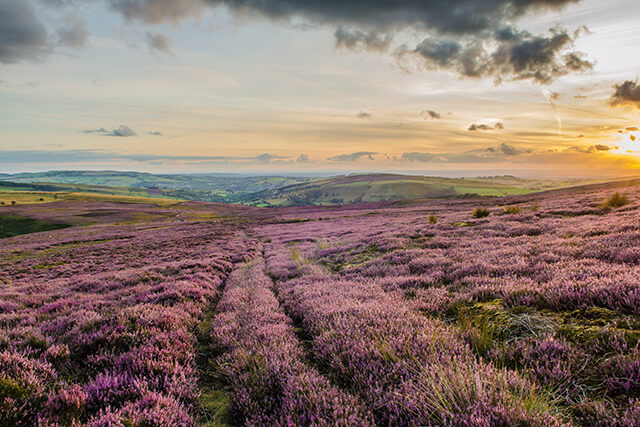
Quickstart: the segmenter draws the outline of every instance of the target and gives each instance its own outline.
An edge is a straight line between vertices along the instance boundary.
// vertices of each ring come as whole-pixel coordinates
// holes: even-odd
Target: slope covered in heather
[[[75,201],[0,207],[0,213],[72,225],[68,228],[0,239],[0,424],[173,425],[474,425],[597,425],[632,426],[640,424],[640,186],[617,187],[602,186],[498,198],[449,198],[407,203],[379,202],[327,207],[315,206],[266,209],[194,202],[169,204]]]

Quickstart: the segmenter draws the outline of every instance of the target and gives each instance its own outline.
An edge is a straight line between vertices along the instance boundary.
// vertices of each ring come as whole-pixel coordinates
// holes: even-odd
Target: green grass
[[[69,227],[71,225],[58,223],[51,223],[32,218],[10,215],[0,215],[0,238],[5,238],[20,235],[65,228]]]
[[[468,186],[453,186],[458,194],[476,194],[482,196],[496,196],[517,195],[528,194],[534,191],[528,189],[511,187],[486,187],[482,186],[480,187]]]

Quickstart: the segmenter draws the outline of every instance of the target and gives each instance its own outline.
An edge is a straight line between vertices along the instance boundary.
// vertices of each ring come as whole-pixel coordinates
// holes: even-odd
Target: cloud
[[[266,164],[270,163],[275,160],[282,160],[287,159],[290,157],[276,155],[268,153],[265,153],[255,156],[255,159],[260,163]]]
[[[164,35],[160,33],[147,32],[146,35],[147,43],[149,47],[152,51],[156,51],[164,53],[170,53],[169,42],[168,38]]]
[[[331,161],[348,162],[353,162],[359,160],[363,157],[365,157],[369,160],[374,160],[373,155],[379,154],[375,152],[354,152],[356,153],[337,155],[326,159]]]
[[[358,113],[357,116],[358,118],[363,119],[367,119],[372,117],[372,115],[370,113],[362,111],[363,112]]]
[[[128,126],[122,124],[119,128],[109,131],[104,128],[95,129],[87,130],[82,130],[86,134],[90,134],[94,133],[104,135],[102,136],[123,137],[128,137],[137,136],[136,132]]]
[[[212,5],[226,5],[237,13],[248,14],[259,14],[275,20],[285,20],[295,17],[300,17],[315,23],[348,25],[359,28],[373,28],[383,31],[399,30],[410,27],[421,30],[432,29],[442,33],[455,34],[476,34],[522,16],[529,11],[545,9],[559,9],[578,0],[451,0],[447,2],[426,2],[422,0],[400,0],[391,2],[387,0],[360,0],[338,1],[314,0],[299,1],[293,0],[206,0]]]
[[[637,126],[634,126],[630,127],[626,127],[625,130],[628,131],[632,132],[636,131],[640,131],[640,127],[639,129]]]
[[[399,158],[395,157],[395,161],[426,163],[467,163],[497,161],[502,161],[506,157],[512,157],[527,154],[531,154],[534,152],[529,149],[522,149],[506,143],[502,143],[498,146],[466,151],[461,153],[442,153],[438,154],[423,152],[407,152],[402,154]]]
[[[436,156],[429,153],[419,152],[406,152],[408,153],[403,153],[400,159],[401,161],[414,162],[419,162],[426,163],[430,162],[434,160]]]
[[[337,26],[334,36],[337,46],[355,50],[387,50],[396,32],[409,29],[419,34],[429,34],[416,48],[404,46],[397,50],[398,57],[411,56],[420,60],[422,68],[451,71],[466,77],[480,78],[490,77],[497,81],[508,80],[530,80],[540,83],[548,83],[556,78],[570,73],[589,70],[593,64],[583,58],[583,54],[573,49],[573,42],[584,30],[583,26],[571,34],[561,28],[552,28],[548,36],[539,36],[514,28],[512,24],[527,13],[560,9],[581,0],[453,0],[447,2],[416,0],[353,0],[340,2],[321,0],[205,0],[210,6],[225,5],[235,14],[246,18],[260,15],[272,20],[284,22],[295,19],[318,25]],[[144,3],[143,0],[126,0],[127,3]]]
[[[27,0],[0,0],[0,63],[10,64],[26,60],[40,60],[50,51],[47,32],[45,27],[36,15],[33,5]]]
[[[519,149],[512,145],[503,142],[499,146],[495,147],[488,147],[485,151],[489,153],[494,153],[501,154],[507,156],[514,156],[522,154],[530,153],[530,150]]]
[[[205,7],[204,1],[198,0],[107,0],[107,3],[111,9],[120,14],[128,21],[136,20],[148,24],[159,24],[163,22],[169,22],[175,25],[185,18],[201,15]]]
[[[421,112],[421,114],[425,119],[429,118],[434,119],[439,119],[441,118],[441,114],[435,111],[431,110],[425,110]]]
[[[586,153],[584,154],[607,152],[614,149],[618,149],[620,147],[613,147],[601,144],[598,144],[587,147],[580,147],[576,146],[570,147],[565,151],[573,152]]]
[[[468,127],[468,131],[482,131],[499,130],[503,130],[504,128],[504,123],[500,121],[496,121],[493,125],[487,124],[483,124],[473,123]]]
[[[0,164],[56,164],[102,162],[117,162],[128,161],[147,164],[177,164],[187,162],[194,164],[261,164],[276,159],[287,159],[288,157],[269,154],[263,154],[255,156],[242,157],[226,156],[183,156],[152,154],[123,154],[100,150],[88,150],[0,150]]]
[[[582,0],[451,0],[446,2],[417,0],[351,0],[342,2],[319,0],[104,0],[107,6],[128,21],[137,21],[148,24],[159,24],[167,22],[177,25],[185,18],[200,16],[207,7],[225,6],[236,16],[246,19],[262,17],[279,22],[295,23],[299,26],[333,26],[336,47],[357,51],[370,50],[388,51],[396,33],[407,30],[424,38],[415,46],[401,46],[395,50],[397,58],[404,63],[411,56],[419,69],[439,69],[472,78],[491,78],[498,82],[505,80],[528,80],[548,84],[556,78],[570,73],[588,71],[594,65],[574,48],[574,40],[582,33],[588,32],[582,27],[572,33],[558,27],[552,28],[548,35],[536,35],[513,26],[518,20],[529,13],[557,10]],[[27,37],[27,46],[42,46],[47,34],[29,9],[34,25],[15,25],[20,29],[28,28],[35,38]],[[91,0],[41,0],[51,6],[62,6]],[[2,0],[24,9],[29,0]],[[156,50],[163,51],[166,45],[159,41]]]
[[[309,156],[306,154],[300,154],[298,158],[296,160],[297,163],[309,163],[310,161]]]
[[[73,15],[66,18],[65,22],[63,27],[58,28],[56,32],[57,36],[57,43],[59,46],[78,47],[84,46],[89,35],[85,22],[80,16]]]
[[[336,29],[334,34],[336,47],[343,48],[354,51],[387,51],[393,37],[373,32],[364,32],[360,30],[349,29],[342,27]]]
[[[137,20],[149,24],[159,24],[163,22],[169,22],[177,25],[183,18],[198,16],[203,12],[205,5],[202,0],[106,0],[109,7],[123,16],[127,21]]]
[[[622,83],[614,85],[613,88],[615,89],[614,93],[611,98],[610,102],[612,106],[623,105],[629,105],[637,107],[635,108],[640,108],[640,87],[637,80],[635,81],[628,80]]]
[[[159,131],[151,131],[147,133],[150,135],[155,136],[163,136],[163,133]]]
[[[429,70],[439,70],[453,72],[467,78],[493,78],[497,84],[505,80],[529,80],[546,85],[557,78],[571,73],[587,71],[593,69],[593,63],[585,59],[583,54],[573,50],[575,36],[570,35],[566,30],[560,27],[555,27],[549,30],[549,34],[545,36],[536,35],[507,26],[489,36],[485,35],[471,40],[429,36],[413,49],[402,46],[396,52],[396,56],[402,63],[407,57],[417,58],[419,67]]]

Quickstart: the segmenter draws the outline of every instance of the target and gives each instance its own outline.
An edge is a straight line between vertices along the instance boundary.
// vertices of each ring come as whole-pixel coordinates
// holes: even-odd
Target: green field
[[[12,237],[19,235],[65,228],[69,227],[70,225],[62,223],[52,223],[32,218],[10,215],[0,215],[0,238]]]

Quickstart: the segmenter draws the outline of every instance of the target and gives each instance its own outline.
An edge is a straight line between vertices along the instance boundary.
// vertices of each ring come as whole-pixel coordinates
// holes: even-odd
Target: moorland
[[[620,182],[495,197],[466,196],[407,201],[379,201],[347,205],[265,208],[125,195],[21,188],[28,198],[0,208],[0,338],[0,425],[192,425],[531,425],[632,426],[640,424],[640,188],[635,181]]]

